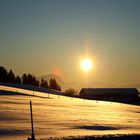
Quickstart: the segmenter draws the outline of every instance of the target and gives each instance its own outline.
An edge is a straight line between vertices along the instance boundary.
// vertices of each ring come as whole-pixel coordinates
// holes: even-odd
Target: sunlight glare
[[[82,60],[81,65],[83,70],[87,72],[88,71],[92,69],[92,61],[90,59],[86,58]]]

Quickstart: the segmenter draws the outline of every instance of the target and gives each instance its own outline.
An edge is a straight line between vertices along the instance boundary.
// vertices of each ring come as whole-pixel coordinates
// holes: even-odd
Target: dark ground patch
[[[0,129],[0,136],[6,136],[15,135],[28,134],[30,132],[26,133],[28,132],[24,130],[12,130],[8,129],[10,130]]]
[[[75,129],[79,129],[92,130],[102,130],[100,131],[107,130],[118,130],[118,128],[113,127],[109,126],[105,126],[97,125],[93,126],[85,125],[80,125],[82,126],[77,126],[73,128]]]
[[[127,135],[120,134],[116,135],[109,135],[95,136],[73,136],[58,138],[51,138],[53,137],[46,139],[39,139],[42,140],[140,140],[140,133],[139,135],[137,134],[129,134]]]

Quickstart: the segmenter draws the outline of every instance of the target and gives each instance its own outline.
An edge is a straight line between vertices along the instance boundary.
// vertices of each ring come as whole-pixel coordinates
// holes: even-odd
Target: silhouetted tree
[[[22,82],[23,84],[27,84],[27,74],[25,72],[22,76]]]
[[[17,78],[11,69],[10,70],[8,73],[7,70],[2,66],[0,66],[0,81],[3,82],[16,83],[21,83],[21,79],[18,75]]]
[[[58,89],[60,92],[61,90],[61,88],[59,84]]]
[[[32,85],[37,86],[39,86],[39,82],[34,75],[33,77],[32,75]]]
[[[40,87],[48,88],[49,87],[48,84],[47,80],[45,80],[42,78],[41,80]]]
[[[8,73],[7,70],[2,66],[0,66],[0,82],[6,82],[15,83],[22,84],[20,83],[24,84],[36,86],[39,86],[39,82],[34,75],[30,74],[31,73],[27,74],[25,73],[21,76],[23,77],[15,76],[15,75],[11,69]],[[49,88],[57,90],[61,90],[61,88],[59,84],[57,83],[55,79],[50,79],[49,84],[49,86],[47,80],[42,79],[40,85],[40,87]]]
[[[20,84],[21,84],[21,79],[18,75],[15,79],[15,83]]]
[[[0,66],[0,82],[7,82],[8,73],[6,69],[2,66]]]
[[[57,90],[61,90],[61,88],[59,84],[57,83],[55,79],[50,79],[49,86],[49,88]]]
[[[53,79],[50,79],[49,84],[49,88],[51,88],[52,90],[53,86]]]
[[[15,79],[16,79],[14,74],[12,70],[10,70],[8,74],[8,78],[7,76],[8,80],[8,82],[11,83],[15,83]]]
[[[35,86],[39,86],[39,82],[34,75],[30,74],[26,75],[28,74],[23,74],[22,78],[23,84],[31,85]]]
[[[76,96],[77,96],[77,92],[78,93],[75,89],[71,88],[70,88],[66,90],[65,90],[64,94],[68,96],[73,96],[71,97]]]

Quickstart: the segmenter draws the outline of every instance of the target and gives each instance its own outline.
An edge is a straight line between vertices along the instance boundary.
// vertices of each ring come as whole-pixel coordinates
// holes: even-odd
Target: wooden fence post
[[[30,100],[30,107],[31,119],[31,127],[32,131],[31,138],[28,137],[28,140],[36,140],[35,137],[34,131],[33,120],[32,107],[32,102]]]

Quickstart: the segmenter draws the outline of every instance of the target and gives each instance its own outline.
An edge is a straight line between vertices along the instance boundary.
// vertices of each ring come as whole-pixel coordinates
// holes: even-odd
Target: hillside
[[[125,134],[140,134],[140,106],[122,104],[120,103],[98,101],[100,102],[93,101],[95,100],[91,101],[75,98],[71,98],[63,96],[59,96],[54,94],[48,94],[38,91],[34,91],[35,96],[32,96],[33,90],[17,89],[9,87],[0,86],[0,120],[0,140],[14,140],[16,139],[21,140],[25,139],[30,136],[31,132],[30,125],[29,102],[31,99],[33,103],[34,124],[36,137],[39,139],[46,139],[52,137],[62,137],[73,136],[77,137],[94,136],[103,136],[101,135],[107,136],[112,135],[114,136],[120,134],[124,135]]]
[[[137,88],[140,92],[140,85],[139,83],[131,84],[124,85],[122,84],[123,85],[114,84],[106,83],[98,81],[96,81],[92,80],[94,81],[91,80],[87,85],[87,82],[83,81],[79,82],[68,82],[62,79],[60,76],[52,74],[47,74],[49,75],[43,75],[37,78],[39,79],[37,80],[41,80],[42,78],[48,81],[49,82],[51,78],[57,79],[56,80],[60,85],[62,88],[62,90],[67,90],[65,89],[73,88],[77,90],[78,91],[82,90],[80,89],[84,87],[85,89],[86,87],[93,88],[109,88],[114,87],[119,88],[123,87],[128,88],[133,88],[131,87]]]

